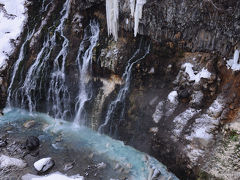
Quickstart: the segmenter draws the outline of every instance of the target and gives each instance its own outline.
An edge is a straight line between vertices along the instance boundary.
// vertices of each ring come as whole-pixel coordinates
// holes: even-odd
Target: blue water
[[[49,134],[61,134],[64,142],[69,144],[73,147],[77,149],[83,148],[88,150],[89,152],[102,157],[113,167],[117,164],[122,167],[129,172],[128,180],[149,180],[153,178],[153,174],[157,174],[161,173],[161,178],[168,179],[177,180],[178,178],[167,170],[165,166],[154,158],[131,147],[126,145],[121,141],[115,140],[105,135],[96,132],[88,128],[84,127],[75,126],[71,123],[63,120],[59,120],[54,119],[46,114],[42,113],[30,113],[26,111],[19,109],[5,109],[4,116],[0,117],[0,127],[7,123],[11,122],[12,125],[21,127],[24,121],[29,120],[34,120],[44,125],[43,131]]]

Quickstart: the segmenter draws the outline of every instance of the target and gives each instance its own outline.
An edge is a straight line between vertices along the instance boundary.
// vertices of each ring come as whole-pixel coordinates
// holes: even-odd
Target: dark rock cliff
[[[143,16],[139,30],[140,34],[144,34],[161,43],[171,41],[177,47],[183,48],[189,51],[215,51],[226,57],[235,47],[239,47],[240,31],[240,2],[233,0],[225,1],[227,0],[159,0],[150,0],[144,5],[143,12]],[[124,20],[127,18],[131,19],[129,15],[130,11],[128,4],[128,1],[121,1],[121,19],[120,17],[121,26],[129,29]],[[134,23],[129,23],[130,28]]]

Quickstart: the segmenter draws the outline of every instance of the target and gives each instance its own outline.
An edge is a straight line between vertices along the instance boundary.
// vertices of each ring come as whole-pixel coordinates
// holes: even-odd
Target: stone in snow
[[[22,160],[21,159],[13,158],[10,157],[5,155],[1,155],[0,158],[0,168],[3,169],[1,168],[6,168],[12,166],[19,167],[17,168],[22,168],[26,167],[27,164]]]
[[[50,157],[46,157],[48,158],[44,158],[39,160],[34,163],[34,168],[39,172],[45,172],[52,168],[55,164],[54,160]]]

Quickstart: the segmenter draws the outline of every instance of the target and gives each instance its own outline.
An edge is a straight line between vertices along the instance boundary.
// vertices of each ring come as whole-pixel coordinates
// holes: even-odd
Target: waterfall
[[[77,124],[83,125],[85,124],[86,116],[84,109],[85,103],[91,99],[91,89],[89,84],[89,80],[91,75],[91,68],[92,62],[93,50],[97,43],[99,36],[99,25],[95,21],[91,21],[89,27],[85,29],[84,36],[84,37],[81,43],[78,51],[78,55],[76,59],[76,62],[78,66],[79,76],[80,76],[79,81],[79,93],[77,98],[77,102],[75,106],[76,116],[75,114],[74,123]],[[89,44],[88,48],[85,50],[86,43],[87,44]],[[90,29],[90,35],[88,35],[88,29]]]
[[[17,81],[17,77],[18,71],[22,71],[20,65],[23,61],[25,57],[24,51],[29,42],[34,35],[34,31],[28,35],[20,50],[19,58],[17,60],[14,66],[10,84],[8,90],[7,106],[21,106],[21,108],[27,108],[31,112],[36,110],[36,104],[41,96],[41,94],[37,91],[41,91],[43,84],[46,91],[46,82],[43,82],[47,77],[49,73],[46,69],[51,56],[53,50],[57,44],[57,36],[61,35],[60,36],[63,40],[61,50],[57,53],[56,57],[53,61],[53,67],[50,73],[50,81],[48,91],[44,93],[47,94],[47,99],[45,99],[48,106],[48,113],[52,114],[56,118],[66,118],[67,113],[70,112],[69,103],[70,103],[70,99],[67,86],[65,81],[65,65],[68,52],[69,42],[67,38],[64,34],[64,24],[69,15],[70,11],[71,4],[71,0],[66,0],[60,13],[60,22],[58,26],[54,28],[54,25],[48,29],[55,28],[53,33],[50,38],[50,34],[47,35],[40,51],[39,51],[35,60],[28,70],[26,74],[25,79],[21,79],[21,82]],[[18,83],[18,87],[14,89],[15,83]],[[22,85],[20,86],[20,82]]]
[[[13,67],[13,71],[11,75],[11,77],[10,86],[9,84],[7,95],[8,93],[7,102],[7,106],[9,107],[13,106],[13,102],[12,100],[14,92],[13,86],[14,86],[15,79],[16,79],[18,74],[18,70],[22,62],[24,61],[25,57],[25,50],[28,44],[28,43],[33,36],[34,32],[33,30],[31,33],[29,31],[25,41],[24,42],[21,47],[20,50],[19,56],[15,63]]]
[[[36,95],[38,94],[36,91],[36,89],[41,89],[41,83],[42,81],[40,79],[40,87],[38,87],[38,81],[41,76],[43,73],[42,72],[44,71],[47,60],[49,59],[50,53],[46,54],[48,48],[46,47],[49,47],[49,38],[47,38],[47,39],[45,42],[36,59],[29,69],[26,75],[26,77],[24,81],[22,86],[20,87],[18,91],[17,91],[20,96],[21,102],[20,102],[22,109],[23,107],[24,109],[26,102],[28,106],[26,107],[28,108],[30,112],[35,111],[36,111],[36,106],[37,100]],[[17,95],[16,98],[18,97]]]
[[[65,35],[64,34],[64,23],[67,18],[68,20],[68,18],[70,11],[71,4],[71,0],[68,0],[64,3],[62,11],[60,12],[61,20],[60,18],[60,23],[56,29],[54,33],[51,45],[55,45],[56,43],[56,37],[57,33],[60,33],[60,35],[63,39],[62,49],[60,51],[57,56],[54,60],[53,65],[53,69],[50,76],[50,85],[49,87],[47,100],[50,105],[51,108],[52,106],[52,112],[55,116],[57,118],[65,119],[67,114],[69,111],[69,107],[70,99],[68,89],[66,85],[65,78],[65,66],[67,54],[68,53],[69,41]]]
[[[135,52],[132,57],[128,60],[128,63],[126,67],[122,77],[125,83],[124,84],[121,88],[115,100],[111,102],[108,108],[107,114],[106,115],[105,122],[100,126],[98,130],[99,132],[103,132],[104,128],[108,125],[114,116],[116,112],[119,107],[121,108],[120,116],[119,120],[121,121],[123,118],[125,111],[125,100],[127,96],[129,89],[131,81],[131,79],[132,69],[134,65],[146,57],[150,50],[150,45],[146,48],[144,53],[142,56],[141,53],[142,39],[139,46],[139,47]],[[113,132],[114,127],[117,127],[118,123],[115,122],[114,125],[110,125],[110,134],[115,134],[115,132]],[[122,106],[122,107],[120,106],[121,104]]]

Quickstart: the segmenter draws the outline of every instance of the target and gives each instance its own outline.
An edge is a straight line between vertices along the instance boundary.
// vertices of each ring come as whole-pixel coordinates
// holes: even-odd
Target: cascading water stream
[[[28,43],[33,36],[34,34],[34,30],[30,33],[29,31],[25,41],[22,45],[20,49],[20,51],[19,56],[14,65],[13,70],[11,77],[10,86],[9,84],[8,90],[7,105],[9,107],[13,106],[13,102],[12,100],[14,92],[13,85],[14,87],[14,84],[17,74],[19,68],[21,63],[22,63],[25,57],[25,49]]]
[[[51,74],[51,77],[47,100],[50,105],[51,108],[52,106],[52,112],[55,116],[57,118],[65,119],[67,114],[69,111],[69,107],[70,99],[68,89],[65,83],[65,66],[67,54],[68,53],[69,41],[66,36],[65,36],[63,31],[64,29],[64,23],[67,18],[68,20],[68,18],[70,11],[71,4],[71,0],[68,0],[64,3],[62,11],[60,13],[61,16],[60,23],[56,29],[54,33],[51,45],[56,44],[56,35],[58,32],[63,39],[63,41],[62,48],[55,59],[54,58],[53,66],[53,70]]]
[[[120,103],[121,104],[124,106],[121,109],[120,116],[119,120],[123,119],[124,114],[125,110],[125,100],[127,96],[129,89],[131,81],[131,79],[132,69],[134,65],[146,57],[150,50],[150,46],[149,44],[142,57],[137,58],[138,54],[139,56],[141,52],[142,41],[141,40],[139,47],[133,55],[128,61],[128,63],[125,69],[125,71],[122,77],[123,78],[125,83],[121,88],[115,100],[110,103],[112,104],[109,105],[105,120],[105,122],[99,127],[98,131],[102,133],[104,129],[110,122],[114,116]],[[116,133],[116,131],[114,132],[112,125],[111,125],[109,134],[112,135]],[[115,126],[114,124],[115,129],[115,131],[118,124],[118,123],[115,122]]]
[[[76,116],[75,114],[74,123],[77,124],[83,125],[85,124],[86,116],[84,110],[84,106],[87,101],[91,99],[91,89],[88,84],[89,82],[92,62],[93,50],[97,43],[99,36],[99,25],[95,21],[91,21],[89,26],[90,32],[90,37],[87,32],[88,28],[85,29],[84,37],[83,40],[80,45],[77,58],[76,57],[76,62],[78,65],[79,77],[80,75],[79,84],[79,93],[77,98],[77,102],[75,106]],[[87,43],[91,43],[90,44],[86,51],[85,47]]]
[[[69,42],[67,38],[64,34],[64,24],[69,15],[70,11],[71,4],[71,0],[66,0],[60,13],[60,23],[55,29],[52,36],[48,35],[39,52],[34,62],[27,71],[25,79],[21,80],[21,83],[17,82],[18,84],[22,83],[22,85],[18,88],[13,89],[13,86],[16,80],[16,74],[21,70],[20,64],[24,59],[24,51],[25,47],[34,35],[34,31],[28,35],[20,50],[20,55],[14,66],[11,81],[9,86],[8,93],[7,103],[9,107],[16,106],[21,106],[21,108],[27,108],[31,112],[36,110],[37,95],[39,99],[39,94],[38,90],[42,88],[42,83],[46,86],[46,82],[42,82],[44,76],[50,72],[46,72],[46,66],[51,56],[53,50],[58,43],[57,36],[63,39],[63,41],[61,44],[61,49],[56,56],[53,62],[53,67],[50,76],[50,82],[49,87],[47,93],[47,99],[45,100],[48,105],[48,113],[52,114],[56,118],[60,118],[65,119],[67,114],[70,110],[69,106],[70,100],[67,86],[65,80],[65,65],[68,52]],[[44,12],[46,8],[51,2],[43,6],[41,10]]]
[[[26,102],[28,105],[29,112],[36,111],[36,105],[37,101],[36,96],[36,91],[35,91],[37,88],[42,89],[38,87],[38,81],[41,75],[42,70],[45,68],[46,61],[49,59],[50,53],[46,54],[47,47],[49,46],[49,37],[45,42],[36,59],[29,69],[27,73],[26,77],[22,86],[18,91],[20,95],[21,99],[21,107],[25,107]]]

